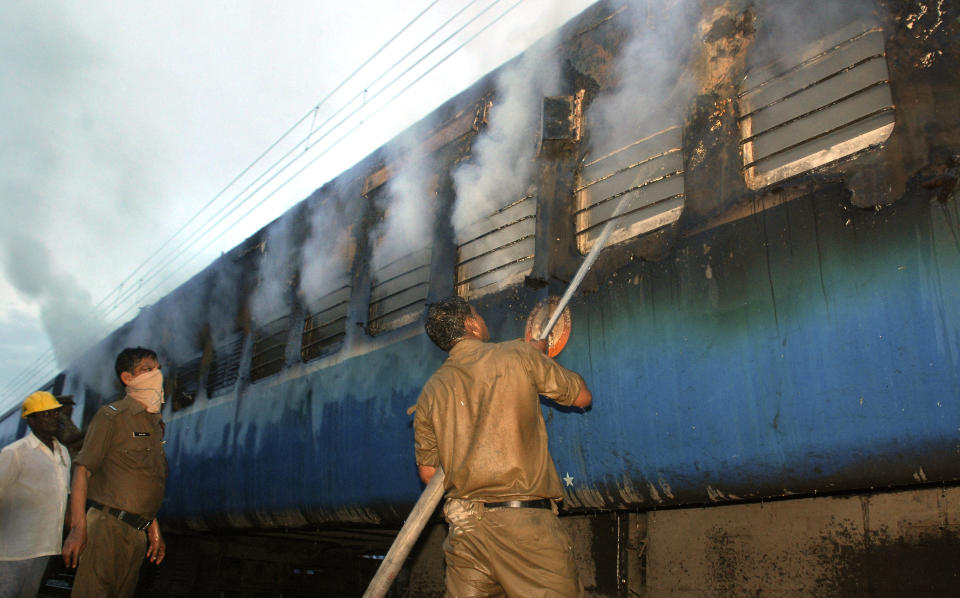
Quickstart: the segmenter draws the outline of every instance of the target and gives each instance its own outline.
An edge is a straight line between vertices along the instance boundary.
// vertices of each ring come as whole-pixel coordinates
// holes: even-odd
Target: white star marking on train
[[[572,487],[574,479],[575,478],[568,473],[570,472],[567,472],[563,479],[567,487]]]

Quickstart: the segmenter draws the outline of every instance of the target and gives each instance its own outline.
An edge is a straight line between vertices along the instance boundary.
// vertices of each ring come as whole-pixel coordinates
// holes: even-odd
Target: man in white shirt
[[[48,392],[38,391],[27,397],[22,406],[22,417],[26,419],[30,429],[24,437],[0,450],[0,555],[0,598],[33,598],[37,594],[49,557],[61,552],[62,533],[69,486],[71,461],[68,451],[56,438],[59,425],[58,412],[62,405]]]

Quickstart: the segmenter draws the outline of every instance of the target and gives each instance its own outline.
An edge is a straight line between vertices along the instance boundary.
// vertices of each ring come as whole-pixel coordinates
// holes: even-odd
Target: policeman
[[[167,466],[162,444],[163,428],[160,412],[163,401],[163,380],[156,353],[142,347],[124,349],[116,358],[115,371],[126,391],[124,398],[102,407],[92,419],[76,462],[70,501],[70,531],[63,549],[64,560],[69,567],[77,567],[72,596],[96,598],[107,596],[122,598],[131,596],[135,590],[144,555],[157,565],[165,557],[165,546],[155,514],[161,505],[167,472]]]

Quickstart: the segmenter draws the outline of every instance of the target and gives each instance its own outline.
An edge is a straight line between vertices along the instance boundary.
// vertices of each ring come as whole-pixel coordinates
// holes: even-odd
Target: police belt
[[[492,502],[484,503],[484,509],[509,508],[534,508],[551,509],[553,505],[553,501],[549,499],[540,499],[538,500],[514,500],[499,502]]]
[[[92,501],[88,501],[89,506],[95,509],[101,510],[115,517],[119,520],[133,527],[138,530],[143,531],[151,524],[153,520],[144,518],[136,514],[106,506],[91,500]]]

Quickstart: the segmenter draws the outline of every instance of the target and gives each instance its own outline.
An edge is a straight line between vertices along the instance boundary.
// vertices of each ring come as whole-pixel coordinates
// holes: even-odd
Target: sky
[[[356,0],[346,3],[323,0],[141,1],[92,0],[87,2],[5,0],[0,9],[0,185],[0,414],[13,406],[98,339],[321,186],[484,75],[591,5],[593,0]],[[250,169],[244,170],[277,140],[278,144]]]

